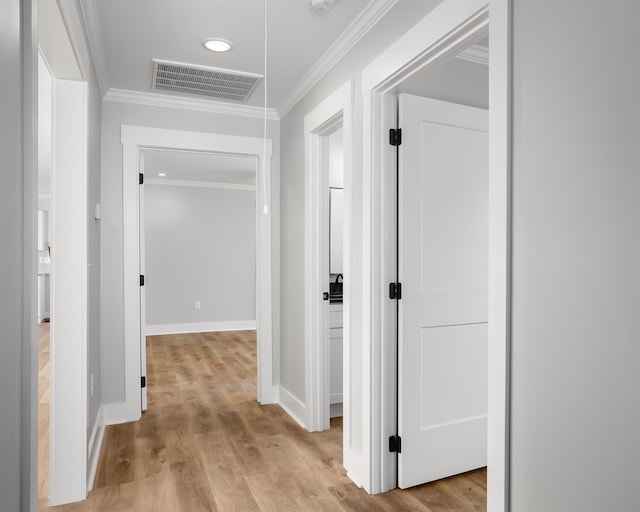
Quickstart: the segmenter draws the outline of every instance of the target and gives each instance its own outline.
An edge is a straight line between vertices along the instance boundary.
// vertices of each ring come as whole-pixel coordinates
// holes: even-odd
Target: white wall
[[[281,266],[283,270],[281,282],[281,385],[301,402],[305,402],[304,345],[304,276],[304,142],[303,123],[305,115],[348,80],[352,80],[355,93],[353,112],[353,160],[352,164],[354,199],[352,207],[353,217],[351,232],[358,238],[354,239],[351,253],[355,262],[362,260],[363,249],[360,237],[362,233],[362,115],[361,71],[369,62],[432,9],[435,3],[423,0],[403,0],[396,4],[378,24],[283,118],[281,124],[282,155],[281,178]],[[351,356],[354,361],[362,361],[361,347],[369,341],[362,339],[362,318],[363,298],[356,293],[352,293]],[[355,443],[362,442],[362,437],[356,433],[362,430],[363,409],[358,413],[357,406],[363,408],[361,376],[353,374],[350,388],[356,409],[353,415]],[[363,280],[369,277],[355,272],[347,278],[353,292],[360,290]],[[354,446],[354,450],[363,450],[363,446]]]
[[[123,281],[122,148],[120,130],[122,124],[257,137],[263,137],[263,123],[262,119],[226,115],[105,100],[103,104],[102,116],[102,169],[101,194],[103,218],[102,222],[101,317],[103,396],[105,403],[119,403],[125,400],[124,377],[125,368],[124,353],[123,297]],[[269,121],[267,135],[273,142],[272,170],[279,168],[279,121]],[[278,201],[279,189],[274,188],[273,197]],[[279,339],[278,333],[274,331],[274,344]],[[279,268],[274,274],[277,278]]]
[[[37,149],[34,134],[37,129],[37,49],[34,7],[32,3],[15,0],[0,0],[0,65],[3,71],[0,80],[1,93],[0,98],[0,154],[2,158],[2,171],[0,175],[0,238],[2,245],[0,252],[0,411],[0,450],[2,462],[0,466],[0,501],[3,511],[14,512],[29,510],[30,504],[36,505],[36,488],[29,485],[36,480],[37,462],[37,412],[35,399],[37,395],[36,341],[36,223],[37,195]]]
[[[550,2],[519,0],[514,2],[513,181],[512,465],[512,510],[517,512],[566,511],[640,510],[640,341],[640,154],[638,147],[640,108],[640,69],[638,63],[640,4],[634,0],[608,2],[573,0]]]
[[[201,324],[253,322],[255,326],[256,286],[256,265],[255,254],[256,228],[255,191],[214,188],[147,184],[145,188],[145,254],[146,322],[150,332],[158,332],[158,326],[169,324]],[[200,301],[200,310],[195,310],[194,301]]]

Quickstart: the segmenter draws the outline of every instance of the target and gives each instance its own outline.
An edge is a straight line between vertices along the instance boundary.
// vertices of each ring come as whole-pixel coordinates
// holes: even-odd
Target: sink
[[[330,303],[342,303],[343,299],[343,282],[339,281],[339,278],[343,276],[339,275],[334,282],[330,282],[329,289],[330,299]]]

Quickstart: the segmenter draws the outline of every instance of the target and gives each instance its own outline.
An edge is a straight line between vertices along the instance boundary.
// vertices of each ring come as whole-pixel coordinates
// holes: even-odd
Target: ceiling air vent
[[[232,71],[208,67],[156,60],[153,59],[153,74],[152,89],[179,94],[188,94],[235,101],[244,102],[252,92],[262,76],[255,74]]]

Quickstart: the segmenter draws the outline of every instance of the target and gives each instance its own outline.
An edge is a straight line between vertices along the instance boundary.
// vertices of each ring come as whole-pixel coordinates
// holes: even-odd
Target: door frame
[[[351,170],[352,81],[347,81],[306,115],[304,119],[305,153],[305,410],[306,428],[310,431],[328,430],[330,421],[329,392],[329,352],[328,301],[323,300],[323,293],[328,292],[329,266],[328,228],[329,220],[329,169],[322,155],[324,144],[323,139],[341,125],[343,129],[343,149],[345,201],[344,205],[343,258],[344,275],[350,276],[351,206],[352,177]],[[349,378],[350,314],[349,286],[344,286],[343,301],[343,433],[345,440],[351,435],[350,420]]]
[[[53,159],[51,204],[52,214],[51,312],[50,343],[50,394],[49,504],[57,505],[85,499],[88,487],[87,402],[88,367],[87,362],[88,318],[87,313],[88,279],[87,224],[87,137],[88,88],[86,82],[57,79],[53,74]],[[69,121],[80,121],[70,126]]]
[[[38,41],[39,54],[52,82],[51,99],[51,187],[50,200],[52,253],[51,272],[50,380],[49,431],[49,493],[48,502],[51,506],[84,500],[93,484],[103,432],[100,411],[93,425],[88,425],[88,401],[91,397],[88,360],[89,320],[88,307],[89,285],[89,262],[88,241],[89,231],[88,206],[89,92],[88,71],[83,65],[81,44],[72,36],[72,24],[67,7],[55,2],[46,13],[48,37]],[[37,358],[38,346],[36,342],[35,351]]]
[[[364,428],[365,446],[369,448],[370,492],[381,492],[394,488],[397,469],[395,455],[388,452],[387,438],[396,433],[396,364],[395,343],[397,322],[394,303],[386,298],[386,285],[397,280],[396,271],[394,214],[395,196],[394,176],[383,171],[395,167],[395,149],[387,143],[386,132],[397,123],[395,97],[401,86],[418,73],[430,69],[486,36],[489,29],[489,1],[491,5],[490,54],[490,114],[489,217],[490,231],[489,262],[489,391],[488,450],[488,511],[509,510],[509,457],[510,235],[510,93],[510,0],[505,0],[445,0],[364,69],[362,77],[363,113],[364,260],[363,265],[364,285],[362,294],[370,299],[364,310],[364,339],[371,341],[362,348],[370,370],[370,391],[364,399],[369,408],[369,428]]]
[[[138,187],[139,199],[139,204],[138,208],[139,214],[139,271],[140,275],[146,275],[146,261],[145,257],[146,253],[145,224],[144,216],[145,208],[145,186]],[[140,326],[141,338],[140,365],[141,379],[147,380],[146,327],[146,289],[140,286]],[[141,387],[141,410],[144,411],[148,408],[147,386]],[[144,156],[144,151],[140,150],[138,153],[138,165],[139,173],[146,177],[145,170]],[[145,349],[143,350],[143,343]]]
[[[142,407],[140,380],[142,375],[141,354],[145,337],[141,331],[140,288],[139,284],[140,266],[140,224],[138,163],[140,151],[146,149],[169,149],[173,150],[217,153],[256,157],[258,162],[257,183],[256,234],[257,275],[256,294],[256,324],[258,336],[257,353],[257,400],[263,404],[276,403],[278,399],[278,382],[274,381],[274,362],[279,361],[279,346],[272,333],[278,332],[279,318],[279,286],[276,280],[279,263],[279,241],[277,237],[279,220],[279,205],[272,192],[279,186],[279,170],[271,168],[272,146],[271,139],[126,125],[121,125],[121,141],[123,148],[124,284],[125,395],[125,402],[110,406],[105,415],[111,424],[140,419]]]

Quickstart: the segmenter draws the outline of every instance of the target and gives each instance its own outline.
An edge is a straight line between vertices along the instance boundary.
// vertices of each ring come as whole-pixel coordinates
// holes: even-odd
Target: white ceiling
[[[157,150],[145,149],[144,154],[144,167],[146,180],[181,181],[190,181],[250,185],[255,185],[255,181],[257,161],[255,157],[234,156],[209,153],[199,153],[163,150]],[[166,173],[165,177],[159,177],[158,173]]]
[[[152,58],[261,74],[264,70],[264,0],[84,0],[89,6],[93,1],[99,30],[91,30],[94,49],[104,59],[103,80],[110,88],[151,93]],[[268,4],[268,107],[280,108],[296,85],[358,16],[367,8],[384,9],[384,3],[379,0],[336,0],[334,8],[328,12],[319,12],[312,8],[309,0],[270,0]],[[233,50],[224,54],[215,54],[203,48],[202,40],[212,37],[220,37],[233,42]],[[260,107],[264,100],[264,85],[262,81],[245,104]]]

